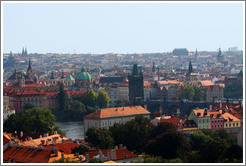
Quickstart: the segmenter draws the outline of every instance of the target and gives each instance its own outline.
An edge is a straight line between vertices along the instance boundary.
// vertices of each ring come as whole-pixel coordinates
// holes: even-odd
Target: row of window
[[[230,122],[229,125],[226,123],[226,127],[229,127],[227,126],[232,127],[238,127],[240,125],[237,123],[233,123],[232,126]]]
[[[223,120],[214,120],[216,121],[212,121],[212,123],[216,123],[217,121],[217,123],[221,122],[222,124]]]
[[[205,123],[205,119],[199,119],[199,123]],[[206,122],[209,122],[209,119],[206,119]]]

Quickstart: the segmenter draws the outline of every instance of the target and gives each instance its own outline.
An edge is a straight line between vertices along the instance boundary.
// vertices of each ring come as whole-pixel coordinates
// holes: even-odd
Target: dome
[[[66,80],[76,80],[70,75],[66,77]]]
[[[87,72],[86,71],[84,67],[80,73],[79,72],[76,78],[76,80],[89,80],[90,82],[91,78],[91,75]]]

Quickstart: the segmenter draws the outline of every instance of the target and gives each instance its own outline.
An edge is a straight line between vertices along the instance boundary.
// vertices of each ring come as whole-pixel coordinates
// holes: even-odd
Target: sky
[[[2,26],[3,30],[3,52],[8,54],[11,50],[14,53],[21,53],[23,47],[27,48],[28,53],[90,53],[94,54],[113,53],[142,53],[165,52],[170,52],[175,48],[186,48],[190,51],[194,51],[196,48],[200,51],[217,51],[219,47],[223,50],[236,46],[241,50],[243,49],[243,38],[244,34],[243,23],[243,3],[140,3],[115,3],[112,2],[108,3],[3,3],[3,22]]]

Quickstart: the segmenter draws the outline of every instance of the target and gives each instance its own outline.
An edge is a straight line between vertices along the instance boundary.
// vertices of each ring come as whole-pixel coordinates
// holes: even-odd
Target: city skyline
[[[216,51],[220,48],[226,50],[231,47],[238,47],[239,51],[243,49],[243,34],[244,29],[243,24],[243,16],[244,12],[243,3],[158,3],[118,3],[114,2],[110,3],[5,3],[3,5],[3,52],[8,53],[11,51],[15,53],[21,53],[21,48],[26,47],[29,53],[90,53],[94,54],[115,53],[123,53],[121,54],[134,53],[170,52],[175,48],[186,48],[190,51],[198,50],[199,51]]]

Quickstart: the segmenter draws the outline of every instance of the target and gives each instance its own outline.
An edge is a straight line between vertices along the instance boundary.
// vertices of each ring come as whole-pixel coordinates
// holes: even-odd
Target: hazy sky
[[[106,53],[133,53],[156,52],[164,52],[171,51],[175,48],[186,48],[190,51],[198,49],[198,51],[205,50],[215,51],[220,47],[225,50],[236,45],[239,49],[243,49],[243,4],[237,3],[122,3],[115,3],[75,3],[71,4],[65,3],[7,3],[3,4],[3,49],[4,53],[12,52],[21,52],[22,47],[27,47],[28,53],[75,53]]]

